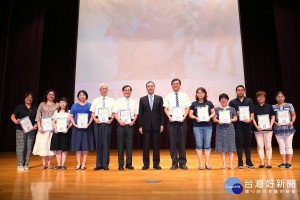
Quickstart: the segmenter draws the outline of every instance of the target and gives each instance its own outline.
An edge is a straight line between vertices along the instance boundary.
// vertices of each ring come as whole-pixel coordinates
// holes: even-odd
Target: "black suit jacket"
[[[164,118],[165,116],[163,108],[163,99],[161,96],[155,95],[154,96],[153,108],[151,112],[148,96],[148,95],[145,96],[140,98],[139,107],[139,121],[140,127],[144,130],[151,130],[152,125],[152,129],[156,131],[160,130],[160,126],[164,126]]]

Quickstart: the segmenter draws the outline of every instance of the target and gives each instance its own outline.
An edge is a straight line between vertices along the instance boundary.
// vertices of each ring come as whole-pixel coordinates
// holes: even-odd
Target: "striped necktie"
[[[176,97],[176,107],[179,107],[179,102],[178,93],[177,92],[175,93]]]

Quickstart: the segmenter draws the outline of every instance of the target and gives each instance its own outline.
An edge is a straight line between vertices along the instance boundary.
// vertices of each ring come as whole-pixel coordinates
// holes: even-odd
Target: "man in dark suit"
[[[155,84],[151,81],[146,83],[146,87],[148,95],[140,98],[139,107],[139,122],[140,126],[139,131],[143,136],[143,161],[144,165],[141,170],[147,170],[149,167],[149,145],[150,137],[153,137],[153,169],[161,170],[160,164],[159,141],[159,134],[163,132],[164,119],[163,100],[162,96],[154,95],[155,88]]]

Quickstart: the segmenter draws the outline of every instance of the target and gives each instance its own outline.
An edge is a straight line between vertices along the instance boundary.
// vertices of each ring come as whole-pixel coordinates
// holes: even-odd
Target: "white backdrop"
[[[240,84],[244,84],[244,78],[240,32],[237,0],[112,0],[80,0],[80,7],[77,55],[75,97],[79,90],[84,89],[89,93],[89,101],[99,96],[98,85],[103,82],[109,83],[109,96],[116,99],[122,96],[121,86],[128,84],[133,87],[132,97],[137,99],[146,94],[145,83],[151,79],[156,85],[156,94],[164,96],[171,91],[170,81],[176,77],[182,80],[182,92],[186,92],[194,102],[195,90],[199,87],[204,87],[208,92],[209,100],[218,105],[218,95],[224,92],[228,94],[231,99],[235,97],[235,87]]]

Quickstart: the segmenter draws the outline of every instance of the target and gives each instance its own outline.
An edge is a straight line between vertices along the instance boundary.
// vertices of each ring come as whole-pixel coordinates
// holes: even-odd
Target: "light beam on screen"
[[[156,94],[164,96],[171,91],[170,80],[176,77],[182,80],[182,91],[187,93],[193,102],[195,98],[195,92],[198,87],[203,87],[207,89],[209,98],[218,107],[218,95],[224,92],[228,94],[231,99],[235,97],[235,86],[244,83],[244,76],[239,21],[237,0],[125,0],[80,0],[80,7],[77,55],[76,82],[75,89],[75,96],[79,90],[84,89],[88,92],[90,100],[99,96],[98,85],[103,82],[109,83],[109,96],[116,99],[122,97],[121,87],[127,83],[133,87],[133,98],[138,99],[146,94],[145,83],[150,80],[154,81],[156,85]]]

